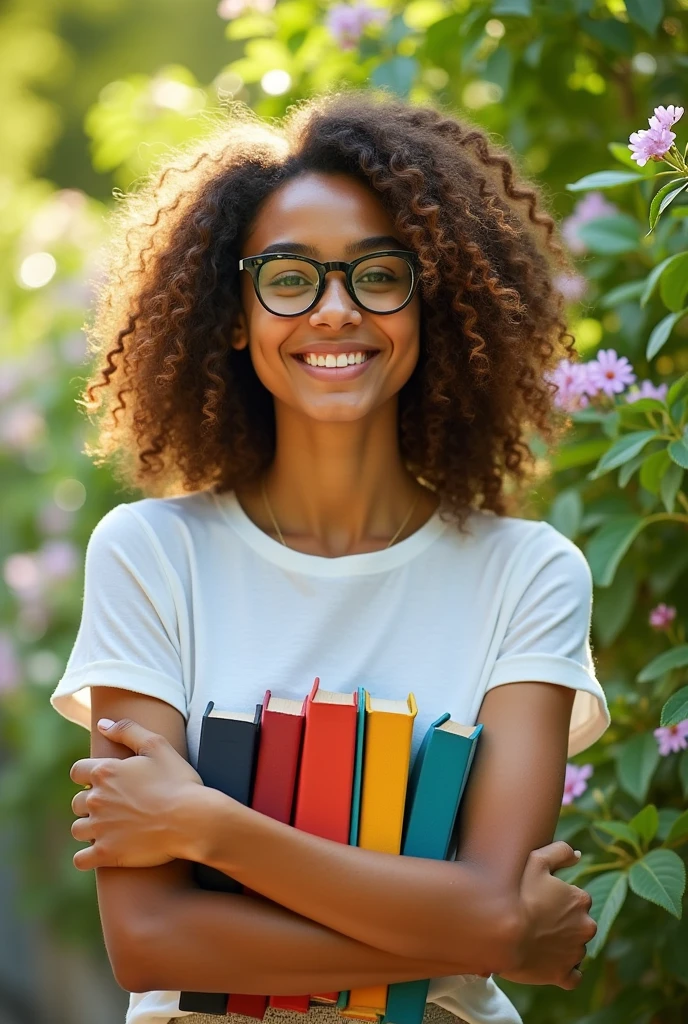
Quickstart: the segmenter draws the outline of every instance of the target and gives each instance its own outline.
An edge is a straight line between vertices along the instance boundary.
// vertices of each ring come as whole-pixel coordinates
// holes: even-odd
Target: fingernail
[[[580,857],[582,854],[580,850],[574,850],[574,854],[576,857]]]
[[[108,730],[115,724],[113,720],[107,718],[103,718],[98,721],[98,727],[104,730]]]

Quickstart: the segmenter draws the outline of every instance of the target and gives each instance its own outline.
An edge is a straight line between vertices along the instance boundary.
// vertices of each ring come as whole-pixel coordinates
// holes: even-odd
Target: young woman
[[[216,133],[166,168],[123,206],[91,335],[103,366],[84,392],[89,412],[101,407],[99,442],[87,454],[113,458],[121,479],[147,496],[117,505],[96,525],[87,548],[82,622],[65,673],[50,700],[59,713],[91,729],[91,757],[75,763],[74,838],[89,844],[73,858],[79,870],[95,869],[102,926],[115,977],[131,994],[128,1024],[158,1024],[178,1017],[179,991],[297,994],[432,977],[427,1016],[480,1024],[519,1024],[520,1016],[491,976],[575,989],[586,944],[595,933],[588,894],[551,874],[577,859],[568,844],[551,842],[561,804],[566,759],[597,740],[610,720],[589,647],[591,579],[580,550],[545,523],[508,515],[507,493],[527,475],[532,431],[552,440],[550,370],[570,348],[552,266],[569,267],[535,187],[519,184],[508,156],[459,119],[381,95],[354,91],[300,103],[278,126],[266,126],[239,104]],[[268,819],[203,786],[196,770],[201,717],[211,698],[220,709],[251,710],[268,688],[283,697],[302,698],[317,674],[326,690],[350,691],[363,683],[379,698],[417,697],[414,754],[429,723],[446,710],[458,721],[485,725],[462,809],[457,861],[437,862],[371,852],[330,842]],[[191,860],[212,864],[268,900],[198,890],[192,882]]]

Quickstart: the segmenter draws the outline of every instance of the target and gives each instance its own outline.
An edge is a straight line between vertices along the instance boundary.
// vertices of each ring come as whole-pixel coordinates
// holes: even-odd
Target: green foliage
[[[583,985],[575,992],[519,986],[498,979],[529,1024],[680,1024],[688,1013],[688,917],[683,913],[688,836],[688,749],[660,749],[656,729],[674,730],[688,718],[688,647],[685,634],[688,527],[688,176],[677,149],[669,163],[650,160],[640,168],[630,155],[627,137],[644,126],[655,104],[686,103],[685,0],[556,0],[413,0],[404,6],[377,0],[381,13],[349,47],[331,28],[332,5],[321,0],[279,0],[270,12],[246,2],[241,13],[225,22],[203,10],[169,13],[163,3],[86,5],[73,0],[37,0],[30,27],[13,4],[0,16],[3,44],[2,175],[14,188],[0,190],[0,312],[4,334],[5,408],[0,419],[0,460],[6,514],[0,547],[10,585],[0,596],[5,657],[0,676],[0,730],[13,759],[0,771],[0,815],[15,821],[23,906],[65,937],[98,947],[100,931],[93,878],[72,866],[70,765],[88,752],[86,733],[58,717],[47,701],[74,642],[82,594],[78,565],[92,528],[114,503],[135,497],[116,492],[106,471],[94,469],[81,452],[87,435],[74,403],[86,367],[79,332],[93,295],[94,252],[102,236],[102,197],[134,185],[164,153],[211,128],[227,97],[245,101],[264,117],[277,117],[300,98],[348,84],[376,84],[407,99],[457,112],[503,142],[524,174],[542,182],[554,215],[575,232],[586,294],[567,306],[567,318],[584,361],[609,348],[628,358],[638,379],[668,386],[667,395],[628,401],[629,393],[597,394],[569,410],[571,430],[557,451],[537,450],[542,469],[527,513],[547,520],[584,550],[594,579],[593,632],[596,667],[608,696],[613,725],[596,745],[573,760],[594,768],[589,787],[561,814],[556,835],[584,850],[579,863],[558,873],[565,881],[589,889],[598,932],[588,947]],[[70,571],[42,580],[37,599],[19,578],[44,562],[51,539],[78,553]],[[575,210],[592,193],[609,205],[576,225]],[[653,629],[647,617],[658,603],[676,607],[676,616]],[[93,197],[63,185],[87,182]],[[53,278],[36,284],[53,257]],[[35,254],[48,254],[48,263],[24,264]],[[685,139],[686,115],[672,130]],[[60,89],[61,108],[45,93]],[[91,162],[72,160],[88,148]]]

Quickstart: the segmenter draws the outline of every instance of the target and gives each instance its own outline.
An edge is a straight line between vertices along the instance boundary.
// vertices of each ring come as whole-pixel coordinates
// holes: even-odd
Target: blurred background
[[[6,0],[0,4],[0,962],[0,1024],[115,1024],[123,1021],[127,999],[112,978],[100,931],[93,873],[74,869],[69,767],[88,752],[88,734],[53,711],[48,699],[66,663],[80,619],[84,547],[95,524],[114,504],[141,497],[116,489],[106,468],[94,468],[82,450],[91,430],[76,402],[88,369],[84,334],[110,209],[170,148],[209,131],[229,98],[245,101],[264,117],[279,117],[291,102],[343,83],[378,85],[418,103],[430,100],[483,126],[498,144],[507,145],[520,171],[541,183],[580,272],[557,280],[582,360],[599,367],[603,350],[613,373],[595,388],[562,386],[560,405],[572,418],[572,432],[556,454],[537,442],[538,476],[525,514],[546,518],[585,550],[595,578],[594,653],[614,722],[601,741],[570,764],[558,835],[585,851],[581,866],[567,876],[593,893],[598,935],[588,951],[583,985],[574,993],[501,983],[529,1024],[683,1024],[688,1020],[688,933],[684,908],[688,779],[685,618],[688,611],[688,500],[683,492],[688,449],[685,373],[688,369],[688,213],[678,148],[669,162],[634,162],[628,146],[629,133],[646,128],[655,107],[688,100],[688,0],[421,0],[330,4],[317,0]],[[677,183],[652,233],[653,199],[672,169]],[[673,125],[679,148],[688,140],[686,117]]]

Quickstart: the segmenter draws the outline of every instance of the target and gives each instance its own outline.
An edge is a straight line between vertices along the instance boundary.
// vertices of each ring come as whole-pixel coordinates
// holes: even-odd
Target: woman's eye
[[[357,279],[357,283],[383,283],[397,279],[391,272],[382,270],[368,270]]]
[[[287,287],[292,286],[297,286],[310,283],[301,275],[294,273],[292,274],[288,274],[273,280],[272,285],[275,286],[283,286]]]

